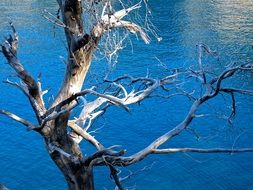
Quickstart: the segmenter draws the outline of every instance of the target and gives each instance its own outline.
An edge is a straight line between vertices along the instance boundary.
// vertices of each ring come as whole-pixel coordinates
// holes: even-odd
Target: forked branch
[[[165,85],[174,84],[176,77],[183,73],[177,73],[166,77],[160,80],[144,77],[136,78],[129,76],[120,77],[112,81],[106,80],[105,82],[109,84],[108,90],[114,86],[116,94],[112,94],[109,90],[109,92],[100,93],[96,92],[93,88],[84,90],[79,93],[73,95],[69,98],[60,103],[51,109],[47,113],[47,118],[52,117],[52,114],[56,114],[60,113],[61,108],[75,100],[80,96],[90,95],[89,94],[97,96],[98,98],[91,102],[85,104],[81,113],[79,117],[71,121],[72,127],[74,123],[86,131],[90,128],[92,122],[100,116],[105,113],[105,112],[110,106],[115,105],[122,107],[129,112],[128,106],[134,104],[138,103],[149,97],[153,93],[160,87],[164,87]],[[139,83],[139,90],[133,90],[129,92],[124,86],[117,83],[121,81],[125,79],[130,81],[130,85],[134,84]],[[74,139],[78,144],[82,139],[82,135],[78,135]]]
[[[205,91],[204,95],[201,96],[194,101],[187,115],[180,124],[175,127],[163,135],[158,138],[145,148],[137,153],[131,156],[127,157],[119,157],[112,155],[104,155],[102,159],[96,159],[96,165],[102,165],[106,163],[109,163],[115,166],[127,166],[133,164],[142,160],[151,154],[162,154],[181,152],[211,153],[227,153],[252,152],[253,150],[252,148],[233,149],[217,148],[209,149],[187,148],[177,148],[159,149],[160,146],[174,137],[178,135],[185,129],[190,125],[193,120],[197,115],[197,111],[201,105],[209,100],[214,98],[221,93],[226,93],[230,95],[234,92],[243,94],[252,95],[253,91],[247,90],[230,88],[226,87],[222,88],[222,82],[227,79],[242,71],[253,71],[253,64],[244,64],[229,68],[223,72],[217,77],[210,80],[206,80]],[[203,77],[203,72],[199,74]],[[236,101],[234,100],[234,93],[232,101]],[[231,102],[234,104],[236,102]]]

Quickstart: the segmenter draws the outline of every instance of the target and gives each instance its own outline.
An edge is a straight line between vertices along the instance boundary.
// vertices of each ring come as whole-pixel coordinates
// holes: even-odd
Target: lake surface
[[[184,67],[196,64],[197,60],[196,44],[200,42],[206,43],[220,54],[219,60],[210,57],[204,60],[209,69],[213,70],[234,62],[243,63],[253,60],[253,0],[157,0],[149,1],[153,16],[152,21],[158,30],[158,34],[163,40],[158,43],[153,37],[151,45],[146,45],[141,41],[132,36],[133,48],[128,44],[126,49],[120,52],[117,65],[113,69],[113,76],[129,73],[134,76],[144,76],[148,69],[152,77],[159,78],[166,75],[165,68]],[[150,157],[144,161],[129,168],[132,171],[137,171],[146,166],[153,165],[151,169],[137,174],[124,183],[125,187],[135,187],[142,190],[198,189],[253,190],[253,153],[243,154],[210,154],[206,155],[192,154],[156,155]],[[20,39],[19,59],[35,77],[42,73],[42,83],[44,88],[51,88],[47,99],[56,94],[64,73],[64,64],[61,57],[65,57],[65,39],[61,28],[57,28],[43,18],[42,13],[44,9],[56,14],[58,4],[53,0],[25,0],[21,1],[7,0],[0,0],[0,39],[9,34],[8,20],[12,20],[18,30]],[[30,189],[43,190],[61,190],[67,188],[63,177],[47,154],[42,139],[37,135],[27,131],[21,126],[0,115],[0,181],[11,189],[26,190]],[[139,150],[147,145],[153,140],[179,123],[185,116],[190,105],[188,101],[183,98],[173,98],[168,100],[152,99],[145,101],[139,106],[131,107],[131,115],[118,108],[110,109],[103,117],[95,123],[94,129],[103,127],[94,135],[107,146],[117,144],[128,150],[129,155]],[[211,113],[208,117],[195,120],[190,127],[197,131],[198,139],[189,130],[167,143],[164,147],[252,147],[253,137],[253,98],[237,96],[238,113],[233,128],[224,119],[229,113],[229,99],[221,97],[203,107],[200,113]],[[0,82],[0,108],[12,111],[25,118],[36,121],[28,102],[22,93]],[[101,74],[110,67],[105,60],[94,59],[85,87],[89,87],[102,79]],[[96,189],[114,189],[108,169],[98,167],[95,171],[95,179]],[[14,79],[15,74],[6,63],[5,59],[0,55],[0,80]],[[234,85],[253,89],[253,76],[246,76],[242,74],[237,79],[232,81]],[[87,144],[83,142],[82,147],[86,155],[95,151]],[[123,171],[122,176],[127,175],[128,171]],[[194,89],[198,87],[190,86]]]

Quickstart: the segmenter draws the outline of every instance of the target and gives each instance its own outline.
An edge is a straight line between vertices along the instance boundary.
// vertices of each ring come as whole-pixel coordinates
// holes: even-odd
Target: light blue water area
[[[158,30],[158,34],[163,40],[158,43],[153,37],[150,45],[146,45],[139,39],[132,37],[133,49],[129,43],[126,49],[120,52],[117,64],[112,75],[115,76],[127,73],[136,76],[144,76],[148,69],[152,77],[159,78],[166,75],[165,67],[169,68],[190,66],[197,63],[196,44],[200,42],[206,43],[219,52],[220,56],[219,60],[209,57],[204,59],[206,67],[212,71],[217,71],[221,67],[233,62],[244,63],[253,59],[253,0],[238,1],[234,0],[158,0],[149,2],[153,14],[152,21]],[[143,190],[196,189],[242,189],[253,189],[253,153],[243,154],[210,154],[206,155],[192,154],[154,155],[144,161],[129,168],[132,171],[137,171],[143,167],[153,165],[150,170],[144,171],[124,182],[125,187],[136,187]],[[58,8],[56,2],[52,0],[25,0],[21,1],[7,0],[0,0],[0,38],[2,39],[11,31],[7,24],[10,19],[14,22],[20,37],[19,59],[35,77],[42,73],[42,80],[43,88],[51,88],[50,92],[46,99],[56,94],[64,74],[65,66],[61,58],[66,56],[64,34],[61,28],[57,28],[43,18],[41,13],[45,9],[55,14]],[[64,178],[47,154],[45,150],[43,141],[39,135],[28,132],[21,126],[0,115],[0,182],[12,189],[25,190],[30,189],[43,190],[47,189],[58,190],[67,188]],[[179,123],[186,114],[190,106],[189,101],[183,98],[172,98],[166,101],[155,98],[142,102],[140,106],[131,106],[131,115],[119,108],[110,109],[103,117],[94,124],[97,128],[103,126],[95,136],[107,146],[117,144],[128,150],[128,156],[146,146],[150,142]],[[163,147],[252,147],[253,131],[252,127],[253,105],[253,98],[237,96],[238,114],[233,127],[229,127],[223,117],[229,114],[229,99],[220,97],[201,108],[201,113],[211,113],[210,116],[195,120],[190,127],[195,129],[200,137],[198,141],[191,132],[187,131],[169,142]],[[0,82],[0,108],[12,111],[21,116],[35,122],[35,118],[27,100],[22,93]],[[105,60],[94,59],[85,87],[89,87],[101,79],[108,66]],[[114,189],[107,168],[95,168],[95,181],[96,189]],[[15,79],[15,74],[6,63],[5,59],[0,55],[0,80],[8,79]],[[229,82],[237,86],[253,89],[253,83],[252,76],[241,74],[237,79]],[[82,147],[85,154],[95,151],[83,142]],[[193,84],[189,84],[190,88],[197,89]],[[128,174],[127,170],[121,174]]]

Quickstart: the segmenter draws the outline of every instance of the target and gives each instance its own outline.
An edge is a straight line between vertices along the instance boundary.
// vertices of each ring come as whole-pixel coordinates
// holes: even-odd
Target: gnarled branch
[[[209,149],[185,148],[179,148],[177,149],[173,148],[163,149],[159,149],[159,147],[172,138],[178,135],[191,124],[192,120],[196,117],[196,113],[199,108],[202,104],[215,97],[219,94],[225,92],[229,94],[236,92],[238,93],[252,95],[252,91],[247,90],[235,89],[226,87],[222,88],[222,82],[226,79],[230,78],[236,73],[243,71],[253,71],[253,64],[245,64],[237,66],[228,69],[221,73],[219,76],[212,79],[210,81],[206,80],[206,83],[205,87],[206,89],[205,93],[194,101],[187,115],[180,124],[155,140],[148,146],[139,152],[128,157],[117,157],[113,155],[104,155],[102,160],[97,158],[95,164],[99,165],[109,163],[115,166],[127,166],[133,164],[142,160],[151,154],[167,153],[182,152],[190,152],[209,153],[224,152],[222,153],[243,152],[252,152],[253,150],[252,148],[232,149],[219,148]],[[211,85],[213,90],[209,90]],[[199,74],[203,76],[203,72]],[[122,78],[118,79],[121,80]],[[234,102],[234,95],[233,100]]]
[[[31,75],[30,75],[19,61],[17,57],[18,41],[18,35],[12,23],[10,23],[13,33],[13,35],[10,35],[1,46],[2,47],[2,51],[9,64],[16,72],[18,76],[22,81],[24,85],[21,89],[28,97],[39,122],[41,122],[41,117],[44,113],[45,111],[44,102],[42,98],[41,92],[36,82]],[[27,87],[27,91],[26,93],[26,89]]]

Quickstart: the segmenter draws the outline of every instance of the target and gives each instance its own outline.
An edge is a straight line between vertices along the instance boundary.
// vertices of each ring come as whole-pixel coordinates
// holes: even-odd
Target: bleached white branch
[[[108,155],[96,161],[96,164],[100,165],[104,163],[103,159],[108,163],[109,163],[115,166],[127,166],[133,164],[142,160],[151,154],[171,153],[178,152],[193,152],[206,153],[231,152],[229,153],[236,152],[253,152],[253,148],[233,149],[218,148],[210,149],[184,148],[179,148],[177,149],[173,148],[163,149],[159,149],[160,146],[174,137],[178,135],[190,125],[192,121],[196,118],[197,112],[200,106],[209,100],[213,99],[219,94],[224,92],[230,94],[236,92],[238,93],[251,95],[253,92],[246,90],[231,90],[234,88],[227,88],[227,87],[223,89],[222,82],[226,79],[231,77],[235,74],[241,71],[253,71],[253,64],[244,64],[235,67],[229,68],[220,74],[219,76],[212,79],[210,81],[206,80],[205,91],[204,95],[199,96],[201,97],[195,99],[185,118],[182,121],[182,122],[163,135],[158,138],[151,143],[147,147],[132,155],[128,157],[117,157]],[[118,81],[123,79],[125,77],[121,77]],[[233,95],[233,105],[235,100]],[[200,73],[201,76],[204,73]],[[212,88],[209,87],[212,86]]]
[[[141,27],[134,23],[129,21],[126,21],[122,20],[123,18],[131,12],[136,9],[138,9],[141,7],[140,3],[142,2],[139,2],[139,3],[131,7],[122,9],[122,10],[112,13],[114,14],[109,14],[103,15],[96,25],[94,27],[92,30],[91,34],[94,38],[98,39],[101,38],[104,32],[114,28],[121,27],[126,29],[132,33],[139,33],[144,42],[148,44],[150,41],[149,37]]]
[[[112,15],[108,14],[107,14],[100,18],[103,20],[103,21],[108,23],[109,22],[114,23],[120,20],[130,13],[132,11],[136,9],[142,8],[141,7],[140,3],[142,2],[140,2],[136,4],[131,7],[127,8],[125,8],[114,13]]]
[[[94,91],[89,91],[85,90],[78,94],[81,95],[87,95],[83,92],[91,93],[91,94],[99,96],[97,99],[84,105],[80,115],[77,119],[73,120],[79,126],[83,128],[88,120],[88,125],[86,125],[85,130],[87,131],[89,128],[92,121],[105,112],[105,110],[100,108],[102,105],[107,104],[112,104],[119,105],[128,110],[127,106],[133,104],[140,102],[151,95],[156,89],[164,85],[170,84],[176,78],[178,74],[174,74],[166,77],[161,80],[152,79],[146,77],[134,78],[130,76],[119,77],[113,81],[106,80],[106,82],[111,84],[116,87],[121,91],[123,92],[123,97],[115,96],[107,94],[101,94]],[[116,83],[115,81],[119,81],[123,79],[130,79],[131,83],[135,83],[140,82],[144,85],[145,83],[146,87],[143,90],[127,92],[126,88],[121,84]],[[76,142],[80,142],[82,140],[81,136],[77,136],[79,137],[76,137]]]
[[[249,152],[253,152],[253,148],[246,148],[234,149],[216,148],[207,149],[191,148],[169,148],[167,149],[157,149],[153,150],[153,154],[159,154],[176,153],[234,153]]]
[[[150,38],[149,37],[143,29],[138,25],[132,22],[128,21],[121,20],[120,22],[116,22],[112,27],[116,27],[123,28],[127,29],[128,31],[134,34],[139,34],[143,41],[147,44],[151,43],[150,42]]]
[[[101,150],[105,147],[92,136],[82,128],[78,126],[75,122],[76,121],[70,121],[69,120],[68,125],[75,133],[83,138],[89,142],[97,148],[97,150]]]

